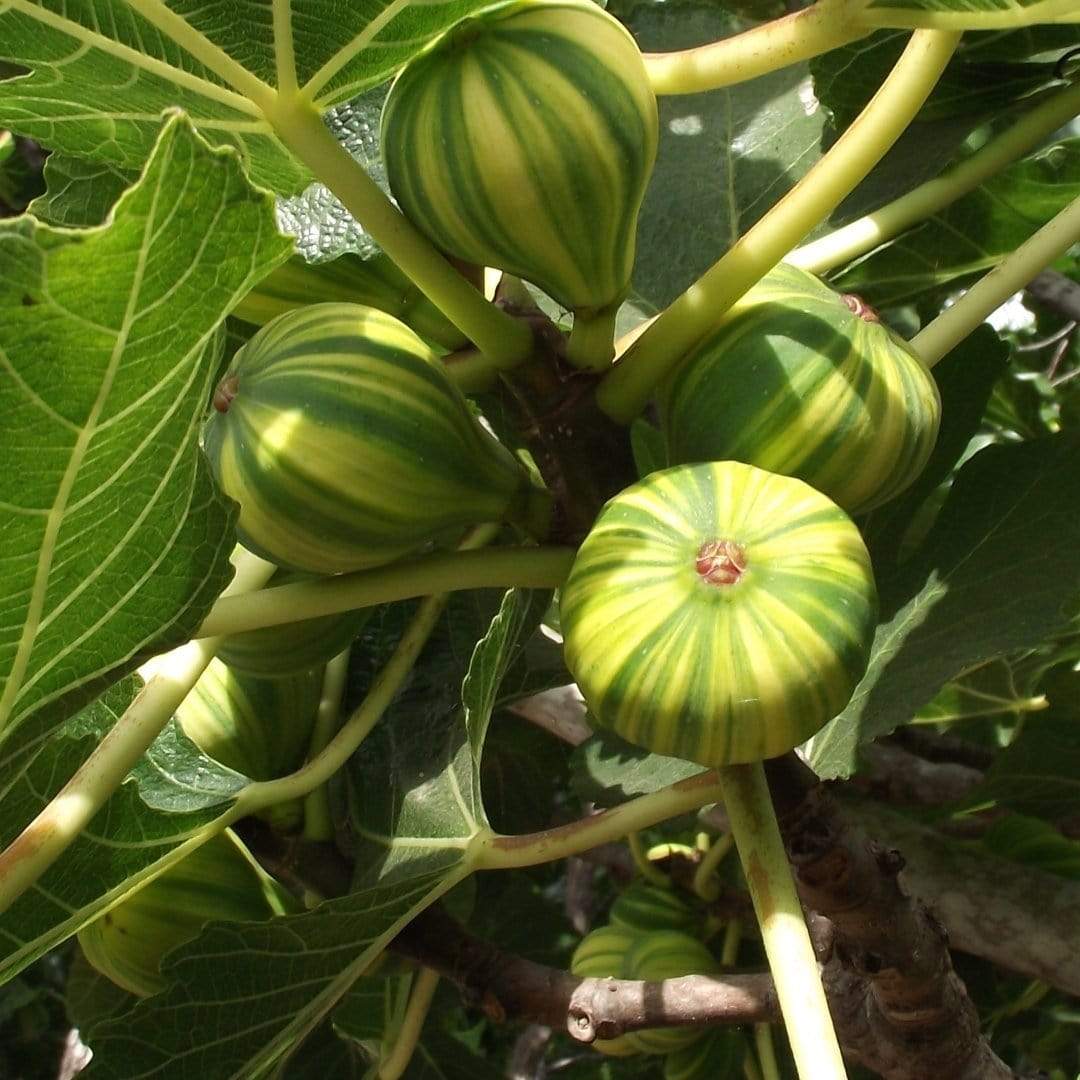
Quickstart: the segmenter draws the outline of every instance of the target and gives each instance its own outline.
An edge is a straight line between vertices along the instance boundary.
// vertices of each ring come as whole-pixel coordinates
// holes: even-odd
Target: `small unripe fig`
[[[629,31],[591,0],[521,0],[492,6],[458,24],[405,66],[390,89],[382,116],[381,147],[391,190],[409,219],[447,253],[472,263],[497,267],[537,284],[566,308],[586,313],[610,307],[622,298],[630,282],[638,214],[655,158],[658,134],[657,106],[641,55]]]
[[[717,961],[702,942],[690,934],[674,930],[640,931],[621,926],[611,925],[594,930],[583,938],[572,958],[570,971],[582,977],[636,979],[654,981],[694,974],[706,974],[718,971]],[[701,1034],[700,1028],[680,1028],[646,1029],[627,1033],[612,1040],[597,1040],[593,1045],[604,1053],[621,1056],[637,1053],[664,1054],[695,1041]]]
[[[735,462],[716,462],[657,471],[609,500],[581,546],[561,592],[560,609],[565,658],[597,723],[650,751],[710,765],[751,762],[782,754],[810,737],[845,706],[866,667],[876,622],[876,591],[868,552],[856,527],[840,508],[804,482]]]
[[[295,910],[295,903],[282,888],[265,874],[230,830],[215,836],[81,930],[77,936],[88,962],[115,984],[139,996],[149,996],[163,990],[168,982],[160,971],[160,961],[169,952],[197,936],[207,922],[214,920],[254,921]]]
[[[611,925],[646,932],[664,929],[693,933],[700,929],[701,919],[680,897],[674,890],[646,881],[636,881],[620,893],[612,906],[609,919]]]
[[[422,337],[450,350],[458,349],[467,344],[467,339],[417,288],[383,252],[367,258],[346,254],[330,262],[310,263],[297,255],[272,272],[241,300],[232,313],[236,318],[260,326],[287,311],[321,302],[351,302],[375,307],[403,321]]]
[[[244,546],[284,567],[330,574],[384,564],[425,546],[450,529],[506,520],[538,533],[546,529],[551,498],[534,484],[523,466],[485,430],[435,354],[405,324],[374,308],[348,304],[318,304],[284,313],[263,327],[236,355],[217,391],[203,443],[220,487],[241,505],[237,531]]]
[[[802,479],[824,493],[851,514],[860,514],[896,496],[921,473],[936,441],[940,417],[940,399],[935,381],[916,353],[857,297],[839,295],[807,272],[781,263],[729,310],[713,333],[692,350],[661,390],[662,418],[669,464],[736,460]]]
[[[208,756],[254,780],[268,780],[287,775],[302,764],[310,739],[321,695],[322,669],[311,669],[277,679],[264,678],[241,674],[215,657],[176,711],[176,717],[185,734]]]

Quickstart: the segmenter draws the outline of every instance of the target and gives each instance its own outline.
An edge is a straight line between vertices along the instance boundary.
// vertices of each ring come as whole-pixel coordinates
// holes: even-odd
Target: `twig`
[[[465,929],[437,906],[422,913],[392,942],[393,951],[429,966],[460,987],[495,1023],[518,1017],[565,1030],[578,1041],[589,1044],[597,1038],[611,1039],[623,1033],[658,1026],[686,1026],[710,1023],[746,1024],[779,1019],[778,1003],[769,974],[696,975],[656,982],[578,977],[509,953],[469,935]]]
[[[1064,274],[1051,270],[1045,270],[1039,274],[1025,287],[1025,291],[1035,299],[1071,320],[1080,320],[1080,283],[1075,282]]]

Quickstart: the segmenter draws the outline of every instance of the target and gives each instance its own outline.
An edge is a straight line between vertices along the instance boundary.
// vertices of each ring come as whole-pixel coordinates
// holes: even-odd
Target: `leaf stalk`
[[[656,386],[674,369],[690,349],[713,328],[725,312],[822,220],[859,184],[905,130],[940,78],[960,39],[959,33],[916,31],[890,74],[868,105],[812,170],[726,252],[701,278],[668,307],[638,339],[597,388],[597,402],[603,411],[618,422],[629,423],[644,407]]]

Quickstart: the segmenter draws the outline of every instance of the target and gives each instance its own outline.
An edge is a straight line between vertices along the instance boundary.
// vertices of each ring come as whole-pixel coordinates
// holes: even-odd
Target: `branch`
[[[951,946],[1010,970],[1038,979],[1066,993],[1080,996],[1080,883],[970,847],[875,804],[860,804],[857,811],[861,821],[888,845],[901,847],[905,853],[904,883],[934,909],[947,928]]]
[[[951,965],[945,929],[924,904],[907,893],[897,880],[905,861],[899,852],[878,845],[849,823],[816,777],[791,754],[766,764],[782,831],[804,905],[834,922],[834,957],[825,971],[830,998],[848,1055],[888,1080],[918,1080],[933,1075],[956,1080],[1011,1080],[1015,1075],[994,1053],[980,1032],[978,1014]]]
[[[1045,270],[1028,283],[1026,290],[1033,298],[1070,320],[1080,320],[1080,283],[1075,282],[1064,274],[1050,270]]]
[[[478,1002],[489,1018],[496,1022],[521,1017],[556,1028],[565,1028],[574,1039],[587,1044],[598,1038],[611,1039],[623,1033],[653,1027],[772,1022],[779,1019],[778,1003],[769,974],[696,975],[656,982],[578,977],[506,952],[472,936],[441,908],[433,907],[420,914],[392,943],[391,950],[436,970],[459,987],[467,997]]]

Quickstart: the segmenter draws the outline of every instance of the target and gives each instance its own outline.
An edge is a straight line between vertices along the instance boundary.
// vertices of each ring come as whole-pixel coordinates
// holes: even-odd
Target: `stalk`
[[[671,52],[643,54],[643,58],[654,92],[658,95],[676,95],[696,93],[737,84],[806,60],[866,36],[871,28],[854,23],[849,14],[850,0],[820,0],[811,7],[763,24],[732,37],[693,48]]]
[[[220,641],[216,637],[188,643],[147,663],[141,670],[146,684],[100,743],[59,792],[0,855],[0,913],[8,909],[57,860],[104,805],[165,726],[212,659]],[[236,596],[261,586],[278,568],[239,547],[233,557],[235,576],[223,594]]]
[[[723,793],[714,771],[705,771],[691,778],[562,827],[516,836],[488,833],[477,838],[476,869],[507,869],[527,867],[564,859],[608,842],[620,840],[630,834],[718,801]]]
[[[1080,81],[1055,93],[1041,104],[1029,110],[1010,127],[942,176],[930,180],[876,211],[791,252],[785,261],[815,274],[822,274],[868,252],[943,209],[964,195],[972,191],[1039,144],[1080,112],[1080,86]]]
[[[331,741],[339,726],[341,706],[347,680],[350,650],[346,649],[328,662],[325,670],[321,697],[309,747],[308,760],[315,759]],[[310,841],[330,841],[335,837],[326,784],[322,784],[310,791],[304,801],[304,814],[303,837]]]
[[[754,1039],[762,1074],[763,1080],[782,1080],[776,1056],[772,1035],[771,1025],[767,1023],[754,1024]]]
[[[618,422],[629,423],[645,406],[653,390],[740,297],[837,206],[863,179],[901,135],[933,89],[959,42],[960,33],[918,30],[876,95],[830,150],[794,188],[729,249],[727,253],[689,289],[673,302],[633,345],[597,388],[597,402],[604,412]]]
[[[712,902],[719,894],[719,887],[715,879],[716,872],[722,862],[734,845],[734,835],[730,832],[722,835],[710,846],[696,869],[693,879],[692,888],[696,895],[706,902]]]
[[[412,1058],[439,982],[439,974],[423,966],[414,978],[406,1012],[396,1036],[391,1052],[379,1062],[376,1080],[398,1080],[405,1072]]]
[[[762,764],[727,765],[718,770],[724,790],[724,802],[755,909],[800,1080],[844,1080],[846,1072],[818,972],[817,963],[778,828]]]
[[[532,351],[532,333],[527,326],[491,304],[442,257],[419,231],[399,212],[369,176],[332,136],[314,106],[299,99],[289,101],[279,98],[265,114],[284,144],[332,191],[394,262],[469,339],[499,368],[510,368],[526,359]]]
[[[575,313],[573,323],[566,350],[566,359],[573,367],[588,371],[603,371],[609,367],[614,355],[614,340],[615,324],[619,306],[618,302],[590,314]]]
[[[1066,207],[982,278],[955,303],[944,311],[911,339],[910,343],[926,365],[931,368],[970,334],[994,311],[1076,243],[1080,241],[1080,198],[1076,198]]]
[[[240,598],[219,599],[196,634],[197,638],[228,635],[430,594],[481,588],[557,588],[564,580],[576,553],[573,548],[555,547],[527,548],[506,547],[480,551],[456,551],[313,581],[274,587]]]
[[[668,884],[668,877],[651,862],[643,845],[640,832],[634,831],[627,835],[626,841],[635,865],[639,873],[647,880],[657,885],[664,886]]]

